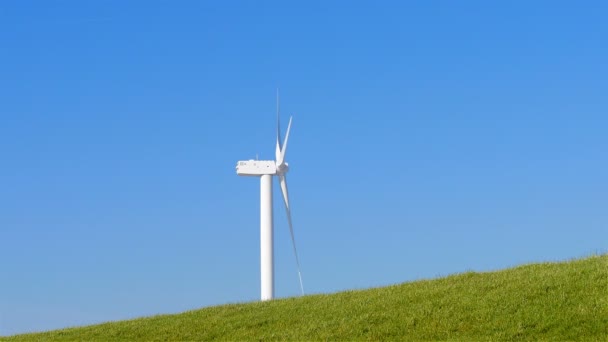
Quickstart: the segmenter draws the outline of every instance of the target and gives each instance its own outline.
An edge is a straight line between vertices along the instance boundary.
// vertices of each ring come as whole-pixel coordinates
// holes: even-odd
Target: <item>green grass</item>
[[[481,273],[469,272],[432,280],[426,280],[379,288],[324,295],[315,295],[264,302],[218,306],[172,315],[164,315],[40,333],[7,337],[6,341],[83,340],[284,340],[464,340],[488,341],[507,340],[553,341],[580,340],[608,341],[608,254],[568,262],[532,264],[495,272]]]

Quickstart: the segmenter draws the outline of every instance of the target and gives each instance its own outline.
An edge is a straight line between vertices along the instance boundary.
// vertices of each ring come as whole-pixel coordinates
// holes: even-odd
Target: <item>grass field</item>
[[[2,339],[9,341],[72,340],[253,340],[484,340],[490,341],[507,340],[554,341],[577,340],[608,341],[608,254],[567,262],[532,264],[495,272],[481,273],[469,272],[432,280],[425,280],[379,288],[252,303],[218,306],[172,315],[164,315],[40,333],[14,336]]]

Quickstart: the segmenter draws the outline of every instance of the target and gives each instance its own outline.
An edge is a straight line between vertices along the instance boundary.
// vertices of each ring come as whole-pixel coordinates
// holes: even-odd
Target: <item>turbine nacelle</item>
[[[236,167],[237,175],[242,176],[252,176],[273,175],[277,175],[277,170],[275,161],[269,160],[249,160],[247,161],[238,161]]]
[[[278,167],[277,166],[275,161],[267,160],[250,160],[246,161],[238,161],[236,167],[237,175],[244,176],[251,176],[274,175],[282,175],[286,174],[289,170],[288,163],[285,162]]]

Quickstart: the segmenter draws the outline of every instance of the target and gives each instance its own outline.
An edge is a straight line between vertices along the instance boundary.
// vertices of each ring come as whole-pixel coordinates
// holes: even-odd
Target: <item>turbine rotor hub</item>
[[[277,165],[276,169],[276,173],[279,174],[286,174],[288,171],[289,170],[288,163],[285,162],[285,163],[278,165]]]

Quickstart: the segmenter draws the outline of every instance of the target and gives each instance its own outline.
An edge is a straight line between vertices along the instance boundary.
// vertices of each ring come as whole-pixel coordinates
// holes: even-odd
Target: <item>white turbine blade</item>
[[[275,160],[279,160],[281,153],[281,147],[280,126],[280,113],[279,94],[279,90],[277,87],[277,136],[275,152]]]
[[[283,164],[285,159],[286,152],[288,141],[291,126],[292,122],[292,117],[290,117],[286,134],[285,139],[281,148],[280,152],[280,156],[278,157],[276,162],[277,166]]]
[[[287,214],[288,221],[294,253],[296,260],[298,274],[300,285],[302,295],[304,295],[304,292],[302,279],[299,260],[296,245],[294,233],[291,216],[291,213],[289,205],[289,201],[288,190],[286,182],[286,178],[284,174],[280,174],[279,177],[280,185],[282,192]]]

